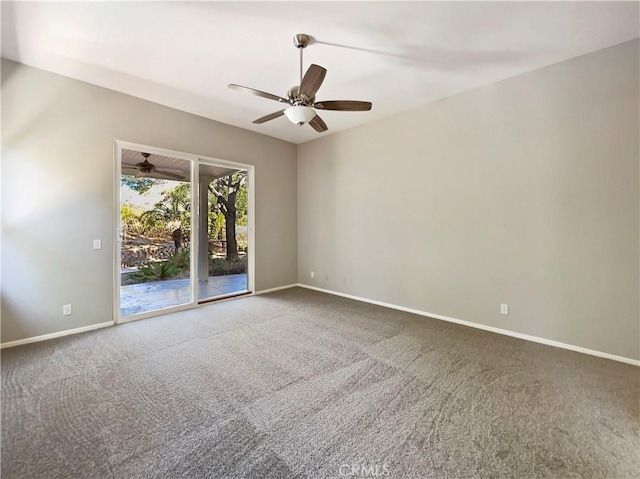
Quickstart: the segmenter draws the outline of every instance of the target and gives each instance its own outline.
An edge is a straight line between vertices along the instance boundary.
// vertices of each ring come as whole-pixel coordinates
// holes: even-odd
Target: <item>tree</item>
[[[215,195],[217,199],[217,205],[225,218],[226,260],[233,260],[238,258],[238,247],[236,235],[236,222],[238,218],[238,199],[244,199],[244,209],[241,213],[246,215],[246,194],[242,193],[238,196],[242,190],[246,190],[245,186],[247,179],[246,171],[239,171],[230,175],[214,180],[209,186],[209,191]]]
[[[140,216],[138,212],[134,206],[124,203],[121,206],[121,221],[123,228],[123,234],[137,234],[135,235],[141,234],[144,230],[144,226],[140,220]]]
[[[148,228],[152,229],[156,229],[160,228],[165,230],[169,228],[174,229],[177,225],[181,232],[181,237],[189,237],[190,223],[190,183],[182,183],[169,190],[164,192],[160,201],[155,204],[153,210],[145,211],[140,217]]]

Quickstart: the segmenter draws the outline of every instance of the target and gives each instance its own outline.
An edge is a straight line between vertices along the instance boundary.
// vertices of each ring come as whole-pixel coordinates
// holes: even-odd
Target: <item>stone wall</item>
[[[125,245],[121,251],[121,268],[127,268],[136,267],[149,261],[157,261],[166,260],[173,256],[175,252],[175,246],[171,241],[160,245],[139,245],[133,246]]]

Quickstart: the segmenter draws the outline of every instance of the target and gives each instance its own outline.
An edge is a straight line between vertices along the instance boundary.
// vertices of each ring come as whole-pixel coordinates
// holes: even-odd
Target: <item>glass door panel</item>
[[[124,319],[133,316],[186,304],[193,303],[193,292],[190,273],[192,251],[190,246],[191,228],[191,161],[138,151],[123,149],[121,157],[120,206],[121,217],[120,236],[120,317]]]
[[[248,291],[248,181],[248,170],[206,163],[201,161],[199,165],[200,216],[199,221],[199,264],[198,301],[204,301],[244,293]]]

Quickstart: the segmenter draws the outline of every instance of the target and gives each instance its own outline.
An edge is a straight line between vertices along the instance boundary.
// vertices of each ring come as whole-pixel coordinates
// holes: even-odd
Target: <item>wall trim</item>
[[[0,344],[0,349],[9,348],[31,343],[38,342],[65,336],[86,332],[111,326],[115,324],[113,321],[108,321],[78,328],[61,331],[38,336],[31,337],[3,343]]]
[[[334,295],[389,308],[454,323],[499,334],[572,351],[616,361],[636,366],[640,366],[640,360],[632,359],[582,347],[512,331],[446,316],[427,312],[415,309],[375,300],[343,293],[299,283],[299,287]]]
[[[293,284],[286,285],[257,291],[253,294],[255,295],[259,295],[273,292],[281,290],[288,289],[299,286],[301,286],[301,285],[297,283],[293,283]]]

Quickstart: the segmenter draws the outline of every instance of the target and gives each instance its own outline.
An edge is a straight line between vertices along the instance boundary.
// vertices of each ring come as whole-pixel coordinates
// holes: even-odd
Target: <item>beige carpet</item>
[[[308,478],[375,477],[406,478],[483,477],[640,478],[639,401],[639,368],[297,288],[263,296],[249,297],[116,327],[2,351],[2,478]]]

